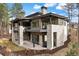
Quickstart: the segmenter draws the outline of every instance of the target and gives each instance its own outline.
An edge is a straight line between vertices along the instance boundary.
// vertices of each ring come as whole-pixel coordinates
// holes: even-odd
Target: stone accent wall
[[[60,46],[64,45],[64,43],[67,39],[67,28],[63,25],[47,25],[47,48],[49,49],[53,49]],[[54,47],[53,42],[54,38],[53,40],[53,32],[57,32],[57,45],[58,46]]]

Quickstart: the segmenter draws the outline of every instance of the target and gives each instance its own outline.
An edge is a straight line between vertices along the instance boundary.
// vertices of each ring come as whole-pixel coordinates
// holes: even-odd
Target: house
[[[34,13],[23,18],[17,18],[14,20],[12,20],[12,41],[16,44],[20,46],[22,46],[26,48],[28,47],[32,48],[36,48],[37,46],[38,49],[43,48],[49,49],[53,49],[61,46],[64,45],[64,42],[67,41],[67,34],[68,36],[67,29],[68,31],[67,27],[68,21],[67,22],[67,17],[62,16],[57,14],[51,13],[47,13],[47,7],[43,6],[42,5],[41,10],[42,11]],[[27,44],[24,44],[25,43]]]

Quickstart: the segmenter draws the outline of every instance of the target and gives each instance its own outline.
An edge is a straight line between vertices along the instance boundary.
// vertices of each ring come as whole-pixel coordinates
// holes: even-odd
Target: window
[[[33,36],[32,34],[32,42],[36,44],[39,44],[39,35],[34,34]]]
[[[52,20],[52,24],[53,24],[57,25],[58,23],[58,18],[57,17],[53,17]]]
[[[60,26],[61,25],[63,25],[63,20],[61,18],[59,21]]]
[[[62,25],[66,26],[66,21],[63,19],[59,19],[59,24]]]
[[[54,48],[56,46],[57,42],[57,32],[53,32],[53,38]]]
[[[39,21],[33,21],[32,23],[32,27],[39,27]]]
[[[45,29],[46,29],[48,24],[50,24],[50,22],[49,18],[47,18],[43,20],[42,23],[42,28]]]
[[[47,28],[47,23],[45,22],[42,23],[42,28],[45,29]]]

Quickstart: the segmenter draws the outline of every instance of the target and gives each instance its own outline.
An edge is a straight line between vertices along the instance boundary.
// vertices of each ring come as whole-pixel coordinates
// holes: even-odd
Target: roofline
[[[40,12],[36,12],[32,14],[31,14],[25,17],[31,17],[35,15],[36,14],[41,14],[39,15],[43,14]]]
[[[30,21],[30,18],[24,18],[26,17],[22,18],[17,18],[11,21],[12,22],[16,22],[24,20],[28,20],[29,19]]]
[[[64,16],[58,14],[52,13],[51,12],[46,14],[41,14],[41,12],[38,12],[34,13],[30,15],[26,16],[27,17],[34,17],[32,16],[38,13],[41,15],[39,16],[44,16],[48,15],[55,16],[62,18],[68,18]],[[38,15],[37,17],[39,17]]]
[[[50,13],[46,13],[48,14],[44,14],[35,16],[29,17],[31,19],[40,18],[50,16],[50,17],[53,16],[58,17],[63,19],[67,19],[69,18],[58,14]]]
[[[52,17],[50,16],[55,16],[60,18],[67,19],[68,22],[68,17],[63,16],[58,14],[52,13],[51,12],[46,14],[41,14],[40,12],[36,12],[36,13],[26,16],[23,18],[16,18],[16,19],[11,21],[11,22],[15,22],[24,20],[28,20],[29,18],[29,20],[37,18],[41,17],[40,18],[48,16]],[[35,14],[38,13],[41,15],[37,16],[32,16]]]

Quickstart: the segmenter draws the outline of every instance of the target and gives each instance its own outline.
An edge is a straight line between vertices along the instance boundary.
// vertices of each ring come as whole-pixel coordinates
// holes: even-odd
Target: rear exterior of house
[[[56,14],[51,13],[47,13],[46,10],[47,8],[43,6],[41,9],[41,12],[37,12],[33,14],[27,16],[21,19],[17,18],[16,19],[12,21],[12,41],[16,44],[20,46],[24,46],[26,48],[30,47],[31,45],[31,48],[35,48],[36,46],[40,46],[38,49],[41,47],[48,49],[53,49],[61,46],[64,45],[64,42],[67,41],[67,35],[68,35],[67,31],[68,31],[67,27],[68,21],[67,23],[67,18],[63,16]],[[27,46],[25,46],[24,45],[25,42]],[[27,42],[31,42],[31,44],[29,43]]]

